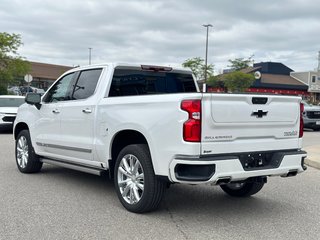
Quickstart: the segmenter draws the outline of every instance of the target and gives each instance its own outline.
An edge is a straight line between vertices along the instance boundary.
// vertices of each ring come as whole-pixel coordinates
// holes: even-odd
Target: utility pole
[[[205,62],[205,71],[204,78],[205,76],[203,87],[203,92],[206,92],[207,76],[207,63],[208,47],[208,39],[209,27],[214,27],[210,24],[205,24],[201,26],[206,27],[207,32],[206,33],[206,47]]]
[[[320,50],[318,53],[318,67],[317,70],[319,74],[320,71]]]
[[[91,47],[87,48],[89,49],[89,65],[91,65],[91,54],[92,48]]]

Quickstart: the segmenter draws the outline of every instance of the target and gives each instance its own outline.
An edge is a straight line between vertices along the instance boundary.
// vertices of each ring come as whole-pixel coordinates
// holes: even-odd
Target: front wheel
[[[220,185],[221,189],[226,193],[231,196],[238,197],[247,197],[253,195],[257,193],[261,190],[264,185],[264,182],[246,182],[242,183],[229,183],[224,185]]]
[[[30,136],[30,134],[28,130],[22,130],[18,135],[16,139],[15,153],[17,166],[20,172],[25,173],[33,173],[38,172],[41,170],[42,166],[42,162],[40,162],[38,155],[35,154],[31,141]]]
[[[162,198],[166,184],[155,176],[148,147],[144,144],[136,144],[132,145],[128,145],[120,152],[116,161],[114,172],[114,181],[117,194],[120,201],[125,208],[131,212],[140,213],[151,211],[158,207]]]

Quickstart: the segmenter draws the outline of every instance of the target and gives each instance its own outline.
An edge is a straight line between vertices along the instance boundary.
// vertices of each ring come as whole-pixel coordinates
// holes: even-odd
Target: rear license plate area
[[[241,161],[242,166],[246,171],[263,169],[278,168],[280,164],[282,159],[282,155],[276,153],[270,152],[262,152],[260,153],[253,153],[241,154],[239,157],[240,163]]]

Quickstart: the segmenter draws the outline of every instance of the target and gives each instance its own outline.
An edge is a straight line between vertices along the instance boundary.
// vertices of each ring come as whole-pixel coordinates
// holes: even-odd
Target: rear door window
[[[81,71],[79,75],[78,79],[75,84],[73,90],[72,99],[74,100],[85,99],[93,95],[95,91],[96,87],[102,71],[101,67],[100,69],[93,69]]]

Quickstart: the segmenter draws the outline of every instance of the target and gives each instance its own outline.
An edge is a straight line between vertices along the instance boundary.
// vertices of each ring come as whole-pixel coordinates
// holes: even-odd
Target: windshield
[[[25,99],[23,98],[0,98],[0,107],[18,107],[24,103],[25,101]]]

